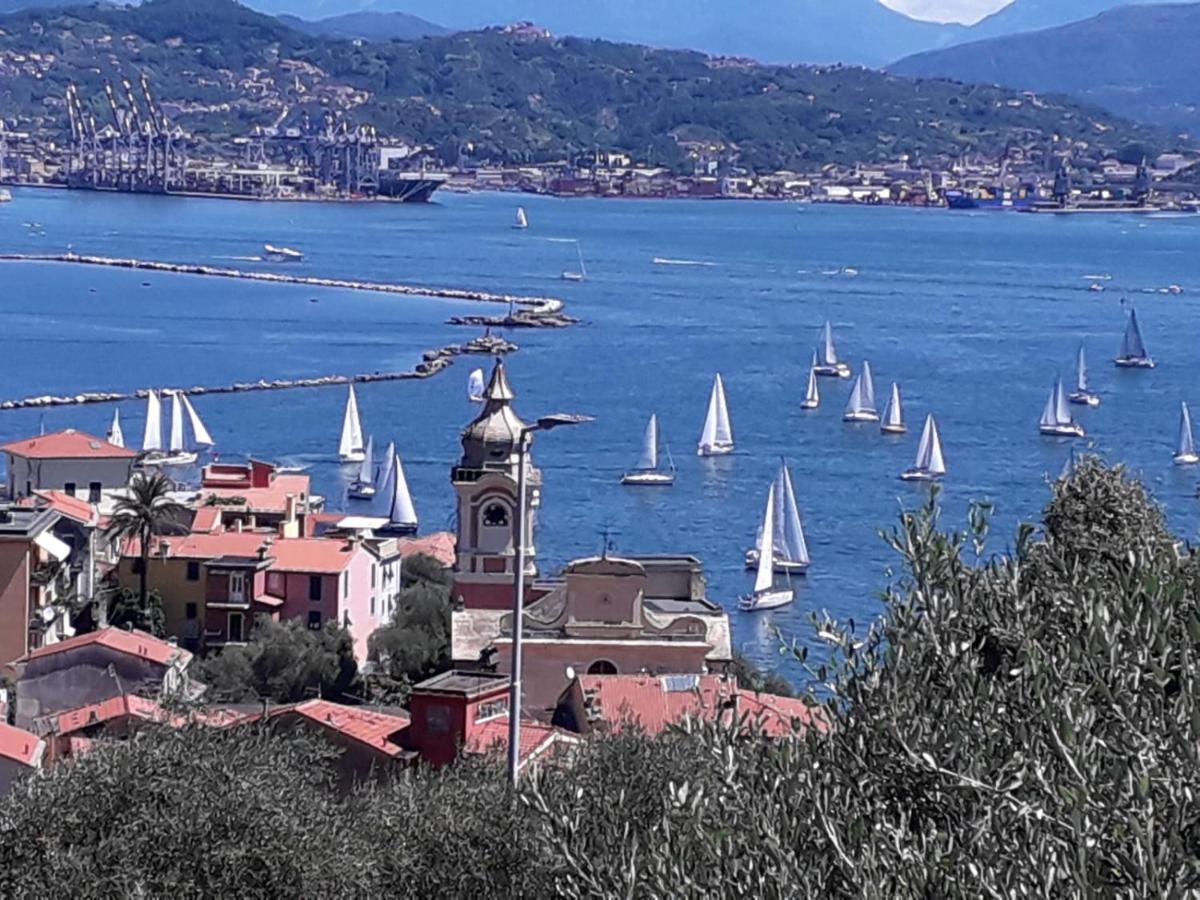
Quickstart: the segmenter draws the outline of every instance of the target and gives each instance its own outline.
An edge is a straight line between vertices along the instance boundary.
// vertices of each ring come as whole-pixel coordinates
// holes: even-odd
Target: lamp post
[[[521,719],[523,611],[525,587],[526,551],[526,527],[525,515],[527,488],[527,461],[529,438],[533,433],[561,427],[578,425],[593,421],[593,417],[570,414],[555,414],[539,418],[536,423],[521,429],[518,442],[518,489],[517,505],[514,521],[516,531],[515,552],[516,572],[512,622],[511,677],[510,682],[508,775],[513,788],[517,787],[520,757],[520,723]]]

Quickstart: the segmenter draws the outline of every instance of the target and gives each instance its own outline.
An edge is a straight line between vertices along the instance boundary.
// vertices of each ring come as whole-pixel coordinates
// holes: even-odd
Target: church
[[[452,622],[452,655],[455,668],[466,669],[489,665],[508,674],[511,660],[512,613],[517,565],[525,566],[526,584],[523,637],[525,715],[546,719],[573,677],[584,674],[690,674],[726,672],[732,661],[730,622],[723,608],[708,599],[701,562],[692,556],[603,556],[570,562],[561,578],[542,577],[538,565],[536,538],[542,479],[528,448],[534,435],[512,407],[515,397],[503,361],[498,361],[484,394],[482,410],[462,433],[462,457],[450,474],[457,497],[457,545]],[[521,440],[526,440],[526,499],[523,515],[517,516]],[[525,529],[524,559],[516,559],[516,523]]]

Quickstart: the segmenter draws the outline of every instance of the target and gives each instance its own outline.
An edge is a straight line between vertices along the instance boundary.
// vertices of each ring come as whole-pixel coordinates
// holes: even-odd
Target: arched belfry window
[[[594,675],[615,675],[619,673],[615,664],[607,660],[602,659],[594,662],[587,668],[587,674]]]
[[[504,504],[497,502],[493,502],[484,507],[482,518],[483,525],[487,527],[509,527],[510,523],[510,516],[508,508]]]

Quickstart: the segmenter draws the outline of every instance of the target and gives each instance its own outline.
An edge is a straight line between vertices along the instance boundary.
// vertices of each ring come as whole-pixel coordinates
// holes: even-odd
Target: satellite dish
[[[566,676],[568,681],[574,681],[576,677],[576,673],[573,666],[566,666]]]

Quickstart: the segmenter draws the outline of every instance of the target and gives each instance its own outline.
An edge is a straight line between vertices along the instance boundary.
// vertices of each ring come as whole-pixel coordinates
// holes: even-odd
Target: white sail
[[[763,523],[759,537],[758,548],[759,555],[754,590],[755,594],[764,592],[770,589],[773,583],[774,560],[775,504],[775,486],[773,482],[769,491]]]
[[[191,401],[186,395],[180,395],[191,426],[196,446],[211,447],[215,442]]]
[[[1136,310],[1131,310],[1130,316],[1122,343],[1121,358],[1143,359],[1147,357],[1146,349],[1136,314]]]
[[[524,207],[518,207],[516,214],[515,228],[524,229],[528,227],[528,218]]]
[[[855,381],[846,409],[846,414],[876,413],[873,379],[869,363],[864,361],[862,369]]]
[[[1193,431],[1189,408],[1185,401],[1181,406],[1180,428],[1178,441],[1177,456],[1184,457],[1196,455]]]
[[[891,387],[891,393],[884,419],[885,425],[895,428],[903,428],[904,424],[900,392],[898,385],[894,382]]]
[[[179,392],[172,392],[171,397],[171,416],[169,449],[174,453],[184,449],[184,425],[182,405]]]
[[[931,434],[929,460],[926,468],[932,474],[940,476],[944,475],[947,471],[944,458],[940,434],[935,420],[931,414],[928,418],[928,426]]]
[[[142,447],[144,451],[162,450],[161,404],[158,394],[154,391],[149,391],[147,398],[147,410]]]
[[[581,245],[577,240],[576,244],[579,266],[579,272],[582,277],[586,278],[587,274],[584,259],[582,252]]]
[[[1044,407],[1040,422],[1040,426],[1045,427],[1052,427],[1058,424],[1057,413],[1057,388],[1051,390],[1050,394]]]
[[[1054,395],[1055,399],[1055,415],[1058,424],[1063,425],[1071,424],[1073,421],[1068,402],[1061,378],[1056,383]]]
[[[393,525],[417,527],[418,519],[408,487],[402,464],[399,456],[394,454],[392,465],[392,492],[390,498],[389,519]]]
[[[119,409],[114,409],[114,414],[108,434],[108,442],[119,447],[125,447],[125,442],[122,427],[120,426]]]
[[[819,405],[820,399],[816,369],[818,363],[816,353],[814,352],[812,363],[810,367],[807,388],[805,398],[805,403],[809,406],[814,408]]]
[[[380,475],[377,487],[383,496],[390,496],[391,488],[391,480],[394,475],[394,462],[396,457],[395,442],[389,442],[384,455],[384,467]]]
[[[784,555],[788,562],[807,564],[811,562],[800,518],[790,473],[786,465],[782,465],[780,474],[781,490],[783,495],[782,512],[782,530]]]
[[[714,389],[718,399],[716,411],[717,415],[716,428],[716,438],[719,443],[733,444],[733,436],[722,377],[717,373]]]
[[[468,397],[473,402],[482,402],[485,388],[485,383],[484,370],[477,368],[470,373],[468,381]]]
[[[645,430],[641,455],[636,468],[642,471],[653,471],[657,469],[658,463],[658,431],[656,415],[652,415]]]
[[[838,359],[832,333],[832,328],[831,324],[828,320],[824,325],[822,345],[821,348],[822,361],[824,365],[829,366],[837,365]]]
[[[364,485],[373,484],[374,479],[373,442],[373,437],[368,437],[365,449],[364,459],[361,463],[357,480]]]
[[[363,435],[356,395],[353,385],[350,384],[339,446],[339,454],[344,457],[364,450]]]
[[[1088,373],[1084,348],[1081,343],[1078,351],[1077,360],[1077,376],[1076,389],[1079,393],[1084,394],[1088,393]]]

